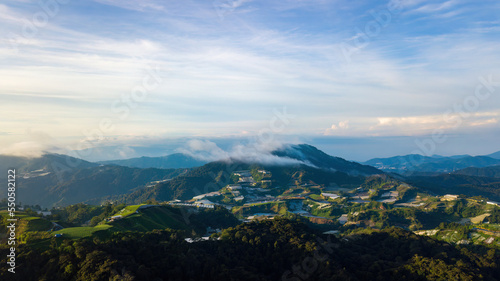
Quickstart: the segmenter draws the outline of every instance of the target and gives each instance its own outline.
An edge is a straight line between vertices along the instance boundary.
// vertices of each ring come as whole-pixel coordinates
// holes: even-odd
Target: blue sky
[[[22,153],[46,149],[63,152],[97,146],[122,147],[114,157],[137,156],[140,152],[132,147],[164,143],[179,144],[179,139],[241,139],[258,137],[263,132],[272,133],[275,140],[290,142],[313,142],[330,153],[354,159],[427,151],[418,147],[416,141],[430,140],[436,145],[432,152],[444,154],[486,154],[499,150],[500,83],[500,1],[327,1],[262,1],[240,0],[195,1],[69,0],[15,1],[5,0],[0,5],[0,139],[1,153]],[[277,129],[271,123],[283,109],[293,117]],[[448,137],[445,141],[436,141],[431,138],[438,131]]]

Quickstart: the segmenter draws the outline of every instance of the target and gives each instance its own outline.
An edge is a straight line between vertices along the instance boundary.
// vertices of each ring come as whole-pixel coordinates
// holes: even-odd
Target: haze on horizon
[[[419,149],[418,143],[434,143],[436,154],[487,154],[498,151],[500,108],[500,21],[498,1],[356,1],[262,1],[240,0],[190,1],[147,1],[117,0],[69,1],[63,0],[21,1],[5,0],[0,5],[0,55],[2,59],[0,91],[0,153],[77,150],[91,146],[113,159],[171,152],[193,139],[208,139],[224,147],[248,138],[262,140],[264,134],[274,141],[312,144],[330,154],[353,160],[366,160],[372,157],[409,154]]]

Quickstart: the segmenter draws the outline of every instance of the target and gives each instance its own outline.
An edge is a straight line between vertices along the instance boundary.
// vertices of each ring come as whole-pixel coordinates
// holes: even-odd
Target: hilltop
[[[362,183],[367,176],[377,174],[383,174],[383,172],[375,168],[328,155],[310,145],[291,145],[272,152],[274,162],[268,160],[263,163],[230,159],[212,162],[201,167],[195,168],[167,182],[160,183],[154,186],[135,191],[118,199],[120,202],[135,203],[147,200],[167,201],[175,199],[187,200],[197,195],[211,191],[216,191],[229,184],[237,183],[232,175],[239,170],[268,170],[273,177],[270,187],[286,187],[292,184],[306,184],[326,186],[335,185],[351,185],[356,186]]]
[[[185,169],[143,169],[118,166],[105,166],[64,155],[56,154],[46,154],[40,157],[35,158],[0,156],[0,166],[16,168],[16,181],[18,188],[16,194],[19,203],[36,205],[40,205],[45,207],[62,206],[83,202],[101,203],[106,197],[124,194],[135,188],[142,187],[172,178],[185,172]],[[6,193],[1,193],[0,198],[5,198]]]
[[[149,168],[168,169],[189,168],[201,166],[207,163],[206,161],[199,160],[186,154],[178,153],[168,155],[159,157],[143,157],[127,159],[119,160],[113,160],[103,161],[97,162],[104,165],[117,165],[135,168]]]

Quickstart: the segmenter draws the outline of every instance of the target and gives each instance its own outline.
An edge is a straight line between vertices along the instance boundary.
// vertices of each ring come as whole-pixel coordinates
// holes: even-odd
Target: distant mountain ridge
[[[111,198],[124,198],[129,197],[135,201],[142,202],[149,199],[155,199],[161,201],[176,199],[187,199],[204,192],[206,186],[217,190],[230,183],[231,174],[237,169],[248,169],[257,165],[270,170],[281,185],[287,185],[291,180],[305,182],[316,182],[320,184],[362,184],[364,176],[383,173],[375,168],[328,155],[310,145],[289,145],[271,153],[278,158],[297,159],[296,164],[276,165],[264,165],[256,163],[218,161],[209,163],[191,170],[184,169],[133,168],[116,165],[103,165],[112,162],[92,163],[65,155],[47,154],[38,158],[0,157],[0,165],[16,167],[18,174],[18,200],[24,204],[37,204],[48,207],[61,206],[82,202],[98,203]],[[147,157],[125,160],[119,164],[132,164],[140,166],[157,165],[163,167],[168,163],[175,165],[199,165],[200,161],[182,154],[175,154],[164,157]],[[291,161],[283,163],[296,163]]]
[[[386,172],[392,172],[407,175],[418,173],[428,173],[433,174],[448,173],[470,167],[479,167],[477,168],[500,165],[500,159],[497,159],[486,156],[469,156],[469,155],[445,157],[441,156],[433,156],[431,157],[414,154],[412,155],[398,156],[386,158],[375,158],[365,162],[362,164],[370,165]]]
[[[143,157],[127,159],[119,160],[99,161],[98,163],[106,165],[117,165],[136,168],[148,168],[169,169],[200,167],[208,162],[200,160],[188,155],[180,153],[177,153],[168,155],[159,157],[149,157],[143,156]]]
[[[297,163],[287,164],[280,163],[272,164],[263,164],[259,162],[237,161],[233,159],[211,162],[201,167],[194,168],[186,173],[171,180],[122,196],[118,201],[129,204],[149,200],[166,201],[176,199],[186,200],[198,195],[218,190],[232,183],[231,178],[232,173],[241,170],[249,170],[253,168],[260,168],[270,171],[277,186],[286,186],[292,183],[312,183],[325,185],[336,184],[341,185],[348,184],[359,185],[363,183],[366,176],[384,173],[375,168],[328,155],[314,147],[306,144],[299,145],[287,145],[272,152],[273,155],[283,158],[301,160]]]
[[[329,169],[355,175],[366,175],[379,174],[384,172],[367,165],[363,165],[356,162],[352,162],[338,157],[331,156],[319,150],[313,146],[305,144],[297,145],[285,145],[281,148],[272,151],[270,154],[286,160],[295,160],[299,163],[309,164],[316,167],[324,169]],[[120,160],[101,161],[97,163],[108,165],[117,165],[138,168],[190,168],[202,166],[209,162],[203,161],[186,154],[177,153],[160,157],[143,157]],[[260,162],[246,159],[231,159],[221,159],[216,161],[225,161],[225,160],[246,162],[250,164],[255,164]],[[288,163],[287,161],[283,163]]]
[[[232,182],[232,173],[239,170],[264,169],[271,172],[274,186],[285,186],[303,184],[314,184],[326,186],[332,184],[354,186],[362,184],[367,177],[388,172],[401,172],[410,183],[415,183],[417,187],[435,192],[471,194],[476,191],[487,196],[500,196],[497,192],[500,166],[500,160],[485,156],[472,156],[466,155],[447,157],[436,155],[430,157],[418,155],[410,155],[373,159],[364,163],[378,166],[382,169],[371,166],[349,161],[339,157],[331,156],[313,146],[305,144],[285,145],[268,153],[269,159],[286,160],[282,161],[260,163],[256,160],[241,160],[229,159],[212,162],[197,167],[178,169],[136,168],[125,167],[115,163],[105,166],[109,162],[93,163],[61,154],[47,154],[37,158],[29,158],[0,155],[0,169],[16,168],[18,176],[18,200],[24,204],[37,204],[49,207],[85,202],[98,204],[106,200],[116,200],[129,203],[139,203],[149,200],[167,201],[175,199],[188,199],[200,194],[218,190]],[[123,160],[123,166],[129,161],[139,165],[165,165],[169,163],[173,165],[198,165],[203,162],[182,154],[173,154],[165,157],[145,157]],[[415,177],[419,173],[429,173],[424,175],[446,174],[439,177]]]
[[[136,188],[143,187],[155,181],[161,181],[170,179],[183,172],[177,169],[157,169],[151,168],[145,169],[124,167],[120,166],[100,166],[91,168],[79,169],[69,172],[65,172],[58,176],[53,173],[43,176],[18,179],[18,188],[16,196],[18,200],[24,204],[36,204],[48,207],[62,206],[84,202],[99,204],[107,197],[125,194]]]
[[[47,207],[61,206],[83,202],[92,202],[97,204],[101,202],[102,198],[126,193],[135,188],[144,186],[153,181],[160,181],[172,178],[184,172],[184,169],[145,169],[116,166],[106,166],[59,154],[46,154],[40,157],[30,158],[0,155],[0,167],[7,169],[16,168],[16,199],[19,204],[35,204]],[[0,193],[0,198],[5,198],[7,193]]]
[[[286,157],[307,162],[319,168],[343,172],[352,175],[370,175],[383,173],[382,171],[369,165],[365,165],[355,162],[348,161],[342,158],[329,155],[313,146],[306,144],[299,144],[297,145],[287,145],[272,152],[272,154],[281,157]]]
[[[490,154],[486,155],[486,156],[496,159],[500,159],[500,151],[497,151],[497,152]]]
[[[40,157],[25,157],[5,155],[0,155],[0,169],[4,171],[11,168],[15,168],[18,174],[21,173],[26,173],[38,170],[43,170],[47,172],[52,172],[75,169],[87,168],[99,166],[99,164],[93,163],[66,155],[50,153],[46,153]]]

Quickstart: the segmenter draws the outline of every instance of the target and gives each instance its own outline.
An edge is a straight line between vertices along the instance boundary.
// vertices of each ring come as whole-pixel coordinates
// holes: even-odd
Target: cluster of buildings
[[[48,172],[43,169],[38,169],[40,170],[31,171],[24,174],[23,175],[22,177],[25,179],[38,177],[42,177],[50,174],[50,172]]]
[[[263,194],[271,190],[258,187],[257,184],[262,183],[270,184],[273,182],[269,178],[270,172],[266,170],[259,170],[256,172],[266,175],[268,175],[265,180],[256,182],[249,170],[244,170],[235,172],[232,174],[239,177],[237,184],[230,184],[226,186],[226,191],[222,192],[218,191],[211,192],[195,196],[187,202],[182,202],[176,199],[168,204],[175,205],[210,208],[214,208],[215,205],[220,205],[229,209],[232,207],[216,202],[220,202],[220,198],[211,199],[214,197],[219,197],[224,195],[228,195],[227,191],[229,191],[231,199],[237,202],[245,200],[248,202],[269,202],[275,200],[275,198],[269,195]]]
[[[262,184],[271,185],[272,181],[269,177],[258,182],[256,182],[249,170],[235,171],[233,174],[239,177],[238,184],[232,184],[227,186],[227,190],[231,192],[233,196],[233,200],[237,201],[241,201],[245,199],[249,202],[268,201],[276,200],[273,198],[269,195],[262,195],[262,193],[268,192],[270,190],[256,187],[258,183]],[[269,171],[260,169],[256,172],[265,175],[269,175],[272,173]],[[244,196],[242,193],[243,189],[245,194]]]

